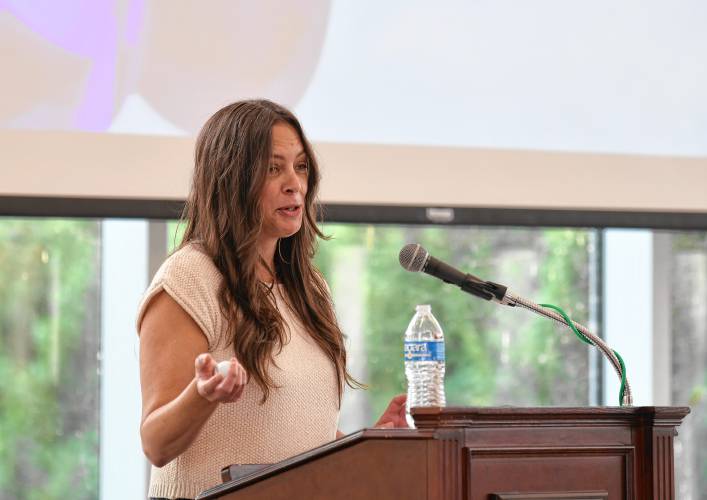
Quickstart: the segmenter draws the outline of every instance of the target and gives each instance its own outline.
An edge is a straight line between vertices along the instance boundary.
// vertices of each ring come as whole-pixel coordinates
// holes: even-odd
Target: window
[[[100,224],[93,220],[68,220],[4,219],[0,220],[0,326],[0,377],[3,381],[0,398],[0,489],[2,498],[65,498],[92,499],[98,497],[99,433],[99,373],[100,275]]]
[[[447,352],[445,384],[448,404],[486,406],[512,404],[521,406],[566,405],[584,406],[588,404],[590,391],[588,350],[571,332],[521,309],[503,307],[468,295],[427,275],[407,272],[398,264],[398,253],[406,243],[421,243],[432,255],[479,277],[504,284],[519,295],[560,305],[577,321],[586,324],[592,314],[588,307],[593,291],[589,274],[596,239],[593,230],[370,225],[350,224],[330,224],[322,229],[333,238],[320,244],[317,262],[330,284],[342,328],[348,336],[351,369],[357,377],[370,385],[369,391],[349,391],[342,412],[342,428],[348,431],[371,425],[386,406],[391,396],[405,391],[402,351],[403,335],[417,304],[428,303],[444,329]]]
[[[691,414],[687,416],[680,428],[675,445],[676,461],[681,465],[675,468],[678,487],[676,498],[687,499],[707,499],[707,233],[672,233],[671,238],[670,274],[672,278],[671,297],[671,365],[670,372],[672,405],[691,406]]]
[[[614,230],[420,225],[326,224],[322,230],[333,238],[320,242],[316,261],[331,286],[341,326],[348,337],[350,370],[371,389],[346,391],[340,427],[347,433],[372,424],[392,395],[405,390],[401,339],[417,303],[428,303],[444,328],[447,348],[446,392],[449,405],[615,405],[614,393],[600,390],[615,380],[600,380],[596,353],[574,337],[569,330],[521,309],[506,308],[468,295],[429,276],[405,271],[398,264],[398,250],[407,243],[419,242],[434,256],[479,277],[508,285],[513,292],[538,302],[549,302],[564,308],[573,318],[598,332],[604,299],[614,301],[614,281],[605,277],[623,259],[639,260],[633,249],[617,261],[616,244],[625,250],[631,237],[653,266],[638,266],[651,275],[649,294],[664,293],[667,318],[665,352],[654,349],[646,370],[635,363],[627,365],[637,397],[650,390],[636,390],[646,377],[667,382],[665,401],[655,388],[646,404],[690,405],[692,411],[681,427],[675,444],[677,497],[689,500],[707,499],[707,274],[707,232],[649,232],[626,236]],[[174,222],[166,224],[145,221],[1,218],[0,233],[0,374],[5,382],[0,391],[0,498],[132,498],[145,494],[146,466],[139,444],[138,340],[133,325],[138,301],[167,249],[174,249],[185,227]],[[646,335],[661,336],[654,321],[652,332],[632,339],[618,350],[627,358],[652,342]],[[649,252],[650,240],[665,242],[665,254]],[[612,315],[606,313],[602,330],[611,332]],[[639,316],[651,315],[650,305],[634,311]],[[126,484],[125,473],[136,479]]]
[[[402,337],[418,303],[429,303],[444,330],[448,354],[445,380],[448,404],[485,406],[511,404],[523,406],[546,405],[585,406],[590,402],[590,358],[587,347],[578,341],[571,332],[521,309],[505,308],[473,297],[428,276],[406,272],[398,263],[398,253],[405,243],[419,242],[433,255],[479,277],[508,285],[514,292],[537,301],[546,301],[563,307],[576,321],[586,324],[596,315],[590,309],[597,291],[590,276],[596,253],[596,230],[459,227],[345,224],[327,224],[322,229],[332,239],[320,243],[315,261],[329,282],[342,328],[347,336],[349,367],[355,377],[371,387],[366,391],[347,391],[342,410],[341,428],[349,432],[372,424],[394,394],[404,392],[405,385],[402,355]],[[170,223],[168,240],[172,249],[182,236],[175,236],[176,223]]]

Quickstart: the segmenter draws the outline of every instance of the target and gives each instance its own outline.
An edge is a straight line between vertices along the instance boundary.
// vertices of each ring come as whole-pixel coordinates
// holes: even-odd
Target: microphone
[[[447,283],[458,286],[464,291],[478,297],[508,305],[516,305],[506,298],[507,286],[483,280],[471,274],[464,273],[450,265],[433,257],[419,244],[408,244],[403,247],[399,254],[399,260],[402,267],[411,272],[423,272],[435,277]]]

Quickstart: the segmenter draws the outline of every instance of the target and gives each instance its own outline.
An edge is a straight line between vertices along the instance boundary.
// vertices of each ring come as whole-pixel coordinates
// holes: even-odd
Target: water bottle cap
[[[417,305],[416,308],[416,312],[423,313],[427,313],[431,312],[431,305],[427,304],[423,305]]]

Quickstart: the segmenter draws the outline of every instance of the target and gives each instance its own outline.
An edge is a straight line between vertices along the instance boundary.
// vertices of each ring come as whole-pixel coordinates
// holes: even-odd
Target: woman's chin
[[[285,238],[290,237],[296,234],[301,229],[301,225],[300,225],[295,228],[292,228],[284,234],[281,238]]]
[[[290,237],[297,233],[301,228],[301,224],[284,224],[278,226],[275,232],[277,238],[281,239]]]

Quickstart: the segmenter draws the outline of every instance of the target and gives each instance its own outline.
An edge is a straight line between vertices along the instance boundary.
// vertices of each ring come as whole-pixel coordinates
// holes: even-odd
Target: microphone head
[[[413,272],[419,272],[423,270],[429,256],[428,252],[419,244],[408,244],[402,248],[399,254],[399,261],[402,267],[408,271]]]

